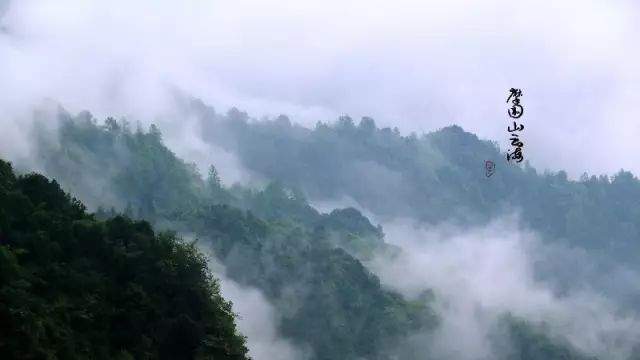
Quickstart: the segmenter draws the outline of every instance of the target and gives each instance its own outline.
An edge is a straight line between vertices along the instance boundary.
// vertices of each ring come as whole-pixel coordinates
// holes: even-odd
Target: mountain
[[[320,122],[312,129],[293,124],[285,115],[271,120],[254,120],[235,108],[223,115],[198,100],[183,103],[183,111],[198,120],[203,131],[200,137],[209,143],[224,148],[237,156],[244,167],[269,179],[277,180],[299,189],[311,199],[320,200],[350,198],[382,219],[409,217],[428,224],[447,222],[467,227],[486,223],[501,215],[518,213],[523,224],[542,235],[545,240],[607,254],[613,260],[637,267],[634,254],[640,250],[640,222],[640,181],[630,172],[621,170],[613,176],[583,174],[578,181],[570,180],[564,171],[539,173],[525,161],[523,166],[509,164],[496,143],[484,140],[454,125],[427,134],[403,136],[397,129],[378,128],[373,119],[365,117],[357,124],[347,115],[332,124]],[[496,172],[489,178],[485,176],[484,164],[487,159],[496,162]]]
[[[212,168],[208,178],[203,180],[193,166],[179,159],[163,145],[161,133],[154,126],[147,132],[141,130],[131,131],[126,123],[108,119],[101,126],[85,112],[74,118],[62,112],[59,142],[50,142],[51,138],[41,137],[40,154],[46,172],[75,192],[95,201],[104,199],[96,215],[107,219],[118,212],[113,207],[135,218],[145,219],[162,229],[170,229],[197,237],[202,245],[211,249],[227,270],[227,276],[242,285],[255,287],[261,290],[283,315],[280,331],[301,346],[311,347],[316,359],[354,358],[391,359],[389,351],[399,347],[410,332],[434,327],[438,320],[429,307],[427,299],[407,301],[398,294],[383,288],[378,279],[357,258],[371,253],[374,247],[386,248],[380,230],[372,225],[354,209],[336,211],[330,214],[321,214],[309,205],[301,194],[278,183],[271,184],[261,191],[241,187],[223,188],[217,177],[217,170]]]
[[[111,219],[121,211],[131,218],[145,219],[160,229],[170,229],[198,239],[200,245],[209,248],[226,269],[228,277],[242,285],[258,288],[276,308],[281,319],[279,331],[297,345],[310,348],[314,359],[415,359],[418,353],[413,348],[413,334],[431,334],[439,325],[439,317],[431,305],[438,294],[428,291],[411,300],[384,287],[366,265],[374,253],[394,257],[402,250],[386,243],[383,230],[353,208],[337,209],[327,214],[321,213],[308,204],[307,196],[329,198],[345,194],[383,215],[409,215],[433,222],[449,218],[460,221],[466,218],[471,224],[486,221],[504,196],[471,187],[462,193],[455,191],[468,179],[484,176],[481,161],[479,175],[474,174],[475,158],[498,154],[496,147],[454,126],[422,138],[400,136],[397,131],[376,128],[372,120],[366,119],[357,127],[346,117],[334,125],[319,124],[314,131],[293,125],[285,118],[259,123],[250,122],[246,116],[235,110],[224,116],[217,115],[208,108],[204,108],[209,127],[203,136],[238,153],[244,164],[274,180],[262,189],[222,185],[216,168],[212,167],[204,179],[193,165],[180,159],[164,145],[161,132],[157,127],[132,130],[127,122],[108,119],[99,124],[87,111],[74,117],[62,110],[59,114],[60,127],[55,135],[40,133],[38,139],[38,156],[45,172],[97,208],[96,218]],[[527,359],[583,359],[577,350],[534,329],[534,325],[514,317],[505,319],[505,330],[496,331],[495,347],[508,342],[510,350],[530,355]],[[513,167],[496,174],[496,188],[511,176],[542,178],[532,170]],[[449,145],[461,151],[451,159],[438,150]],[[495,203],[481,196],[495,196]],[[429,185],[440,186],[421,193]],[[219,132],[228,136],[214,137]]]

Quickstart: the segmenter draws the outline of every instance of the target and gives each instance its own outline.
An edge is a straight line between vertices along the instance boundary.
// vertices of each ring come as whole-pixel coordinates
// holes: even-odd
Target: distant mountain
[[[185,105],[184,111],[198,118],[204,130],[203,139],[235,153],[245,167],[264,176],[298,188],[312,199],[338,199],[347,196],[381,218],[411,217],[429,224],[450,222],[465,226],[482,224],[497,216],[518,212],[523,223],[543,236],[548,241],[560,242],[611,256],[615,260],[636,266],[635,255],[640,249],[640,181],[630,172],[622,170],[611,177],[584,174],[579,181],[568,180],[565,171],[539,173],[525,162],[521,167],[508,162],[495,142],[485,141],[455,125],[428,134],[403,136],[395,129],[376,127],[374,119],[364,118],[357,124],[346,115],[333,124],[319,123],[312,129],[293,124],[286,116],[260,121],[251,120],[246,113],[233,109],[226,114],[219,114],[199,101],[194,100]],[[496,162],[496,171],[489,179],[485,175],[484,163],[487,159]]]

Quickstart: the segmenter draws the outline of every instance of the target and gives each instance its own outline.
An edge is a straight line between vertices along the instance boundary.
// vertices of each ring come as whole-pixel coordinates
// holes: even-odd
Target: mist
[[[606,359],[627,359],[640,333],[640,322],[635,312],[627,311],[609,294],[605,295],[576,276],[577,286],[562,295],[555,292],[552,285],[539,279],[535,273],[540,253],[548,257],[551,251],[562,257],[554,260],[570,262],[581,257],[572,255],[573,249],[553,247],[542,243],[535,233],[519,227],[516,217],[502,217],[483,227],[463,230],[447,224],[426,228],[406,219],[384,224],[387,242],[402,248],[402,253],[393,260],[380,256],[370,264],[373,271],[380,276],[382,283],[398,291],[409,298],[417,298],[424,290],[433,289],[435,296],[434,305],[441,318],[441,324],[434,334],[415,335],[429,351],[425,358],[488,359],[500,358],[499,350],[492,346],[491,338],[501,316],[508,314],[524,319],[545,330],[553,340],[567,342],[580,351]],[[590,265],[587,261],[571,264],[576,272]],[[609,276],[609,282],[625,281]],[[635,283],[640,278],[634,272],[633,276]]]
[[[177,89],[197,97],[223,111],[235,105],[258,117],[287,113],[296,121],[308,125],[346,113],[355,117],[370,115],[383,125],[399,126],[403,132],[429,130],[455,123],[483,137],[507,144],[505,102],[507,88],[522,87],[524,96],[527,155],[538,168],[565,169],[575,177],[583,172],[612,173],[622,168],[640,172],[634,158],[623,155],[637,152],[639,146],[631,139],[640,128],[628,106],[638,100],[640,71],[639,48],[633,45],[640,32],[638,4],[632,1],[511,2],[500,0],[479,3],[405,0],[392,4],[375,1],[300,3],[281,1],[140,1],[135,3],[120,1],[31,0],[5,1],[0,21],[0,105],[3,111],[2,125],[13,145],[16,133],[8,127],[43,98],[51,97],[73,112],[88,109],[98,117],[125,116],[148,122],[174,108],[171,93]],[[597,146],[584,148],[583,143],[597,139]],[[616,162],[608,161],[614,153],[619,155]]]
[[[239,184],[257,187],[265,185],[268,181],[262,176],[244,167],[236,154],[210,142],[204,141],[201,135],[203,133],[202,124],[197,117],[188,107],[184,106],[185,98],[179,94],[174,94],[173,100],[175,108],[155,118],[155,122],[164,132],[164,138],[166,145],[180,157],[190,162],[195,163],[200,173],[206,177],[210,166],[214,165],[218,170],[223,170],[219,173],[223,183],[228,186]]]
[[[232,302],[234,312],[237,316],[236,321],[238,329],[247,339],[247,346],[249,350],[249,355],[255,360],[304,360],[310,358],[308,349],[302,349],[295,346],[289,341],[280,335],[278,329],[280,315],[277,312],[275,308],[258,289],[241,285],[227,277],[225,267],[216,259],[214,254],[203,243],[198,246],[203,253],[208,254],[208,265],[210,270],[219,281],[221,293],[226,299]]]

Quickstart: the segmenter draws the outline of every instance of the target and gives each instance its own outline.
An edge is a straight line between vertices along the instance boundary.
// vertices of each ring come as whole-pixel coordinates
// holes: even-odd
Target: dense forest
[[[217,169],[212,166],[203,178],[195,166],[180,159],[164,145],[160,130],[154,125],[146,131],[137,126],[134,131],[128,122],[109,118],[100,124],[88,111],[73,117],[62,109],[58,115],[60,125],[55,135],[38,132],[38,157],[46,173],[96,209],[95,216],[77,210],[84,222],[96,223],[95,228],[108,230],[110,224],[144,229],[146,236],[132,235],[125,247],[140,241],[148,247],[149,238],[165,242],[185,253],[181,255],[198,264],[198,276],[229,317],[233,310],[220,298],[213,280],[206,274],[202,257],[191,244],[185,245],[169,233],[154,236],[149,223],[162,231],[173,231],[198,240],[199,246],[207,247],[226,268],[226,275],[240,284],[260,289],[281,315],[279,331],[296,344],[310,348],[312,359],[413,359],[428,356],[411,341],[413,333],[429,334],[439,327],[439,317],[431,305],[438,295],[428,290],[416,298],[407,298],[381,285],[380,280],[366,267],[373,253],[393,257],[403,250],[385,242],[383,227],[373,224],[355,208],[336,209],[323,214],[309,204],[307,196],[339,188],[340,184],[322,183],[325,190],[309,188],[312,184],[296,178],[295,160],[285,160],[268,168],[278,172],[278,166],[289,166],[279,174],[269,174],[273,181],[260,189],[238,185],[224,186]],[[500,326],[496,326],[491,345],[503,359],[587,359],[564,340],[550,338],[535,325],[505,313]],[[324,131],[325,136],[342,136],[346,120],[342,119],[334,126],[322,125],[312,131],[291,125],[283,119],[259,124],[235,119],[239,114],[232,109],[227,125],[245,128],[247,137],[270,134],[279,139],[272,142],[285,146],[289,133],[317,134]],[[245,356],[242,339],[234,335],[232,316],[219,325],[216,317],[207,317],[209,321],[227,331],[235,356]],[[194,358],[212,344],[200,324],[190,341],[192,352],[181,353],[186,358]],[[366,120],[370,127],[367,134],[362,132],[366,125],[352,128],[352,135],[361,137],[365,143],[388,131],[378,129]],[[152,268],[126,268],[147,280],[162,281],[162,272]],[[405,138],[391,132],[389,136],[403,151],[421,142],[412,137]],[[162,340],[149,336],[145,350],[124,348],[136,359],[139,350],[151,355],[153,346],[162,347]],[[449,142],[459,141],[456,136],[472,136],[455,127],[437,134],[455,134]],[[98,236],[109,244],[109,238],[92,227],[81,236]],[[318,156],[315,163],[338,166],[341,162]],[[141,244],[130,250],[137,256],[151,256]],[[85,252],[64,253],[84,264]],[[155,310],[151,303],[137,304],[140,312]],[[434,214],[439,205],[428,205],[422,215]],[[164,282],[155,287],[155,291],[171,291]],[[446,208],[441,208],[438,216],[455,216]],[[406,156],[397,150],[388,149],[389,156]],[[305,138],[298,134],[288,139],[293,143]],[[410,191],[410,188],[392,186],[393,191]],[[259,150],[260,138],[249,141]],[[142,334],[127,338],[135,344]],[[48,350],[55,356],[66,358],[56,350]],[[436,170],[423,166],[424,175]],[[22,259],[16,255],[16,263],[23,267]],[[339,172],[331,181],[342,181]],[[374,185],[360,180],[364,188]],[[300,153],[289,149],[289,156]],[[492,150],[493,145],[480,143]],[[138,259],[132,254],[125,259]]]
[[[298,342],[310,345],[318,359],[353,358],[388,358],[385,351],[396,347],[410,331],[434,326],[437,322],[427,303],[428,297],[412,302],[382,288],[378,279],[365,268],[356,256],[366,256],[376,247],[384,247],[380,229],[375,227],[355,209],[336,210],[330,214],[321,214],[309,205],[301,194],[274,183],[259,191],[237,187],[225,189],[220,182],[216,169],[212,167],[206,179],[202,180],[193,167],[179,159],[163,145],[159,131],[153,126],[148,133],[140,130],[132,132],[126,124],[110,119],[100,126],[86,113],[75,119],[67,118],[60,129],[61,148],[55,149],[43,143],[42,156],[46,158],[46,171],[81,194],[88,188],[108,192],[127,200],[126,204],[105,204],[105,208],[98,209],[96,216],[106,219],[116,214],[108,205],[118,208],[128,216],[147,219],[160,227],[194,235],[208,243],[227,268],[229,277],[242,284],[254,286],[262,290],[286,316],[282,324],[282,332]],[[91,182],[105,174],[103,186],[93,187]],[[96,169],[93,173],[83,166],[89,163]],[[99,198],[100,194],[87,197]]]
[[[0,160],[0,358],[8,359],[248,359],[244,338],[236,332],[231,304],[221,297],[217,283],[208,271],[206,260],[193,244],[184,243],[171,233],[155,233],[149,223],[119,216],[102,221],[85,211],[84,205],[61,190],[59,185],[39,174],[15,175],[9,163]]]
[[[495,142],[483,140],[455,125],[425,134],[402,135],[397,128],[378,128],[372,118],[362,118],[358,123],[348,116],[343,116],[333,123],[318,122],[313,129],[298,125],[284,115],[271,119],[254,120],[246,113],[234,108],[225,113],[219,113],[199,100],[182,99],[182,111],[198,121],[202,130],[201,137],[204,141],[234,154],[245,168],[266,178],[282,182],[298,189],[313,201],[334,200],[338,203],[356,204],[374,214],[379,221],[398,218],[409,218],[429,226],[446,223],[465,228],[480,226],[500,217],[516,216],[521,226],[533,230],[548,244],[564,246],[585,253],[591,265],[584,271],[576,269],[570,261],[551,261],[544,259],[538,262],[538,275],[560,284],[557,291],[588,286],[618,298],[629,308],[636,309],[640,306],[640,294],[634,280],[624,284],[610,281],[608,274],[640,269],[635,255],[640,251],[640,180],[628,171],[621,170],[612,176],[583,174],[576,180],[569,179],[566,172],[539,172],[525,161],[521,166],[510,165]],[[487,159],[496,162],[496,171],[489,179],[485,175],[484,163]]]
[[[311,198],[339,198],[347,195],[380,217],[409,216],[433,224],[443,221],[456,221],[467,225],[484,222],[506,212],[521,211],[521,220],[550,239],[560,240],[586,248],[607,251],[619,259],[636,260],[630,255],[639,251],[640,224],[636,221],[640,216],[640,181],[630,172],[621,170],[612,177],[583,174],[578,181],[569,180],[565,171],[538,173],[532,166],[509,166],[495,142],[483,140],[455,125],[427,134],[402,136],[398,129],[378,128],[372,118],[364,118],[357,124],[349,116],[343,116],[334,124],[320,123],[312,129],[293,124],[285,115],[272,120],[257,121],[235,108],[222,115],[196,99],[185,103],[185,111],[199,119],[203,129],[203,139],[232,151],[248,169],[299,188]],[[484,160],[493,160],[498,166],[490,180],[484,176]],[[611,240],[603,245],[605,238]]]

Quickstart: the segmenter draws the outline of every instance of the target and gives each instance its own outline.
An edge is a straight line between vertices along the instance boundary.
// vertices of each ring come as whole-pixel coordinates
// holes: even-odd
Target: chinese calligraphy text
[[[515,121],[513,121],[513,129],[509,125],[507,129],[509,133],[511,142],[512,150],[507,152],[507,162],[514,160],[519,163],[523,160],[523,155],[522,150],[524,143],[517,132],[521,132],[524,128],[524,124],[519,124]],[[510,100],[512,106],[507,111],[509,116],[514,119],[518,119],[524,114],[524,109],[522,105],[520,105],[520,98],[522,95],[522,89],[511,88],[509,92],[509,96],[507,99],[507,104]]]

